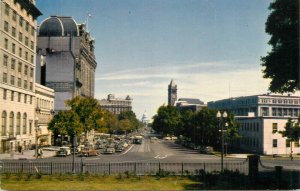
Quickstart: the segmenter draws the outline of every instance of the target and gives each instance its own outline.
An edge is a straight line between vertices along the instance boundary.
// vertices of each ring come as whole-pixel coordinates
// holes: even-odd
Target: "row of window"
[[[25,94],[23,94],[19,92],[11,91],[4,89],[3,90],[3,100],[9,100],[10,98],[10,101],[15,101],[15,100],[19,102],[23,102],[22,101],[25,103],[33,104],[33,96]],[[23,96],[23,101],[22,99]],[[10,96],[9,94],[10,92]]]
[[[39,108],[46,109],[53,109],[53,101],[51,101],[43,99],[37,98],[37,103],[36,104],[38,105],[35,105]]]
[[[11,45],[11,53],[16,55],[20,57],[21,58],[22,58],[31,63],[34,64],[34,55],[29,53],[28,51],[24,51],[23,51],[22,47],[19,47],[18,55],[16,52],[16,45],[17,44],[13,43]],[[9,50],[9,43],[7,38],[4,38],[4,48],[7,50]],[[24,52],[24,54],[22,53]]]
[[[278,140],[277,139],[273,139],[272,144],[273,148],[277,148],[278,146]],[[291,146],[291,142],[288,140],[286,140],[286,146],[287,148]],[[299,141],[295,141],[294,143],[294,147],[297,148],[299,147]]]
[[[1,130],[2,130],[1,133],[2,136],[8,136],[8,135],[12,136],[24,134],[32,134],[32,124],[30,121],[29,125],[29,129],[26,127],[28,127],[28,123],[27,114],[25,113],[24,112],[22,116],[20,112],[17,112],[16,116],[15,117],[15,113],[11,111],[9,114],[5,111],[2,111]],[[21,121],[22,119],[22,123]]]
[[[256,137],[243,137],[241,141],[242,144],[247,146],[248,147],[259,148],[259,139]]]
[[[11,13],[12,19],[15,22],[17,22],[18,19],[19,27],[23,28],[24,26],[25,28],[25,30],[33,36],[35,35],[35,29],[34,27],[30,25],[28,21],[24,20],[24,18],[20,15],[15,10],[11,9],[9,5],[5,3],[4,6],[4,11],[5,15],[10,16]],[[31,18],[33,19],[32,16]]]
[[[280,108],[272,107],[272,116],[295,116],[295,117],[299,116],[300,112],[300,109],[298,108]],[[261,110],[261,115],[264,116],[270,116],[270,112],[268,107],[262,107]]]
[[[32,50],[34,50],[34,41],[31,40],[29,43],[29,38],[26,36],[24,34],[24,37],[22,32],[18,32],[18,40],[22,43],[23,43],[29,48]],[[6,21],[4,21],[4,32],[5,30],[8,34],[10,32],[9,29],[9,23]],[[17,32],[15,27],[12,27],[11,30],[11,35],[16,38]]]
[[[28,82],[28,80],[26,80],[26,79],[22,81],[22,79],[18,77],[18,78],[13,75],[10,75],[10,79],[8,79],[8,74],[4,72],[3,75],[3,77],[2,82],[5,83],[9,84],[13,86],[18,86],[16,87],[22,88],[33,91],[33,82]],[[22,83],[23,81],[23,85],[22,87]]]
[[[24,68],[22,62],[18,62],[18,66],[17,69],[19,73],[22,73],[22,68],[24,72],[24,75],[30,75],[28,76],[33,77],[34,71],[33,67],[31,67],[26,64],[24,64]],[[9,65],[9,56],[5,54],[3,54],[3,65],[4,67],[8,67]],[[10,68],[11,70],[15,70],[16,68],[16,59],[12,58],[10,60]]]
[[[280,104],[293,104],[297,105],[300,104],[300,100],[298,99],[272,99],[266,98],[262,98],[258,101],[260,101],[260,103],[265,103]]]
[[[258,123],[252,122],[254,123],[241,123],[239,124],[242,131],[257,132],[259,131],[259,123]]]

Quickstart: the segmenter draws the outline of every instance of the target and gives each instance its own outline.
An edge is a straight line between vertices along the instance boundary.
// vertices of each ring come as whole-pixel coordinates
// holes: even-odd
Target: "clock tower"
[[[176,101],[177,101],[177,86],[174,81],[173,78],[168,86],[168,105],[174,106]]]

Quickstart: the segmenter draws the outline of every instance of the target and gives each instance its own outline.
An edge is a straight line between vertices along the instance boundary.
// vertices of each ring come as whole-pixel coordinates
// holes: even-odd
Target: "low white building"
[[[292,96],[272,95],[267,94],[263,95],[259,95],[226,99],[208,103],[208,108],[222,110],[226,110],[232,112],[235,116],[235,118],[240,125],[239,132],[242,136],[242,138],[239,145],[241,149],[262,154],[270,155],[277,154],[290,154],[291,143],[278,132],[283,130],[289,118],[295,119],[296,121],[300,113],[300,97],[296,96]],[[294,154],[300,153],[299,141],[292,144]]]
[[[37,128],[35,132],[38,139],[38,144],[41,145],[51,145],[51,133],[48,129],[48,124],[51,120],[54,114],[54,101],[55,95],[54,90],[42,85],[36,83],[35,86],[35,93],[36,97],[35,106],[35,116],[36,124],[35,122],[36,128]]]

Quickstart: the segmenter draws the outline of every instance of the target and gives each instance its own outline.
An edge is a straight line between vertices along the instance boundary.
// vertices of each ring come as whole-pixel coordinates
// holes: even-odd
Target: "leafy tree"
[[[97,100],[93,98],[86,98],[78,96],[74,98],[66,101],[66,105],[70,107],[72,111],[74,111],[79,117],[80,123],[82,124],[84,133],[86,133],[91,130],[95,128],[99,124],[102,117],[103,117],[100,106]]]
[[[296,122],[289,118],[288,121],[285,126],[285,130],[283,131],[279,131],[280,134],[282,134],[282,136],[287,138],[288,141],[290,141],[290,146],[291,150],[290,155],[292,161],[293,158],[292,153],[293,155],[292,144],[294,142],[299,142],[300,136],[300,127],[299,123],[300,119]]]
[[[132,111],[124,111],[126,112],[122,112],[118,115],[118,119],[121,121],[122,120],[127,120],[125,119],[129,120],[130,124],[130,128],[127,130],[135,130],[139,128],[140,126],[139,120],[136,117],[135,113]]]
[[[266,25],[266,32],[272,36],[268,43],[272,46],[272,50],[268,54],[267,56],[261,58],[263,68],[264,78],[271,78],[271,82],[269,88],[273,92],[293,92],[300,87],[299,84],[299,27],[299,0],[276,0],[270,4],[269,9],[272,10],[267,20]]]
[[[130,120],[128,119],[123,119],[119,121],[119,129],[124,132],[125,132],[126,135],[128,131],[132,130],[132,124]]]
[[[80,122],[79,117],[74,111],[70,110],[66,110],[64,111],[59,111],[52,119],[49,123],[48,125],[48,129],[52,131],[54,135],[54,140],[57,140],[59,134],[60,135],[71,135],[69,136],[77,135],[81,134],[83,131],[83,127],[81,123]]]
[[[152,128],[157,131],[163,133],[163,135],[168,135],[166,134],[174,135],[174,134],[176,130],[179,126],[181,119],[180,114],[176,107],[172,106],[164,106],[164,105],[159,108],[157,114],[152,118],[154,119],[153,121]]]

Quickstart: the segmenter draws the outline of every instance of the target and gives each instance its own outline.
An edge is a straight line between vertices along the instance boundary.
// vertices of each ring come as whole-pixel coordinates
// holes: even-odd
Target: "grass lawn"
[[[28,178],[28,175],[12,175],[8,178],[3,176],[1,178],[1,189],[8,190],[181,190],[200,189],[202,185],[198,182],[194,181],[185,177],[167,177],[158,179],[158,178],[149,176],[135,177],[129,177],[129,178],[117,176],[106,176],[108,177],[96,176],[80,177],[77,175],[65,175],[61,176],[57,175],[53,176],[49,176],[43,175],[39,180],[34,176]]]

